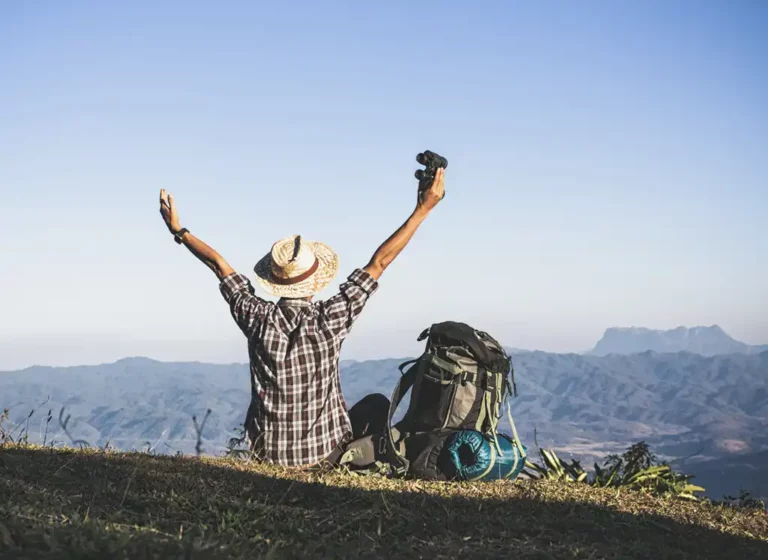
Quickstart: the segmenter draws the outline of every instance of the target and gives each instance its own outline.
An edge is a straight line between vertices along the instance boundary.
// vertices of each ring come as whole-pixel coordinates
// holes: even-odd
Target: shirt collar
[[[302,299],[280,299],[277,304],[278,306],[285,307],[310,307],[313,305],[311,301],[309,301]]]

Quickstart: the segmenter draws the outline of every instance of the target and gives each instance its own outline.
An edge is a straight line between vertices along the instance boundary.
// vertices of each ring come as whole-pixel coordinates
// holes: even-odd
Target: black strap
[[[416,359],[404,363],[399,366],[402,375],[396,384],[391,397],[387,421],[386,438],[386,458],[394,468],[398,475],[402,475],[407,472],[409,465],[409,461],[404,457],[398,453],[392,435],[392,420],[401,401],[413,385],[419,369],[418,363],[420,359]],[[411,365],[407,372],[403,373],[404,368]]]

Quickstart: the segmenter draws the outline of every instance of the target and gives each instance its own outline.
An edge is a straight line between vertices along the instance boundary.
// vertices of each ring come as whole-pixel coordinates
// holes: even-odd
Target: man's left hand
[[[160,194],[160,212],[166,225],[172,234],[178,232],[181,228],[177,212],[172,195],[167,193],[165,189],[161,189]]]

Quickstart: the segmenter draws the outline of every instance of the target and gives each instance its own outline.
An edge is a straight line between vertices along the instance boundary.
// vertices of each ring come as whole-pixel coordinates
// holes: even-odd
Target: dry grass
[[[407,482],[340,474],[294,471],[224,459],[168,457],[95,451],[53,450],[30,446],[7,446],[0,450],[0,557],[5,558],[282,558],[306,557],[393,558],[768,558],[768,517],[764,511],[752,511],[573,484],[529,481],[465,484]]]

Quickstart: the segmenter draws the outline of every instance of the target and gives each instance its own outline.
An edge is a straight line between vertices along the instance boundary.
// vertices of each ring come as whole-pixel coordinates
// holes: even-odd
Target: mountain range
[[[659,456],[671,461],[685,461],[686,470],[694,473],[711,461],[768,451],[768,353],[706,356],[684,352],[660,354],[651,350],[632,355],[613,354],[604,356],[535,352],[517,352],[513,356],[519,395],[511,404],[522,439],[529,448],[552,448],[589,466],[609,453],[619,452],[638,440],[648,441]],[[26,428],[32,441],[68,442],[70,437],[100,446],[109,445],[124,449],[150,448],[161,453],[194,453],[197,438],[192,416],[201,422],[207,409],[212,411],[202,431],[203,453],[221,454],[235,429],[241,426],[249,400],[249,373],[247,364],[166,363],[144,358],[127,358],[111,364],[71,367],[32,367],[13,372],[0,373],[0,407],[9,408],[16,435]],[[342,362],[340,369],[344,395],[350,405],[372,391],[389,395],[399,374],[397,367],[406,358]],[[65,433],[57,417],[63,406],[63,418],[72,415]],[[764,466],[756,472],[763,478],[768,469]]]
[[[612,354],[633,354],[649,350],[662,353],[677,352],[689,352],[709,356],[724,354],[755,354],[768,350],[768,345],[752,346],[736,340],[730,336],[717,324],[707,327],[701,326],[689,328],[681,326],[670,330],[655,330],[639,327],[619,328],[615,327],[607,329],[590,354],[600,356]]]

